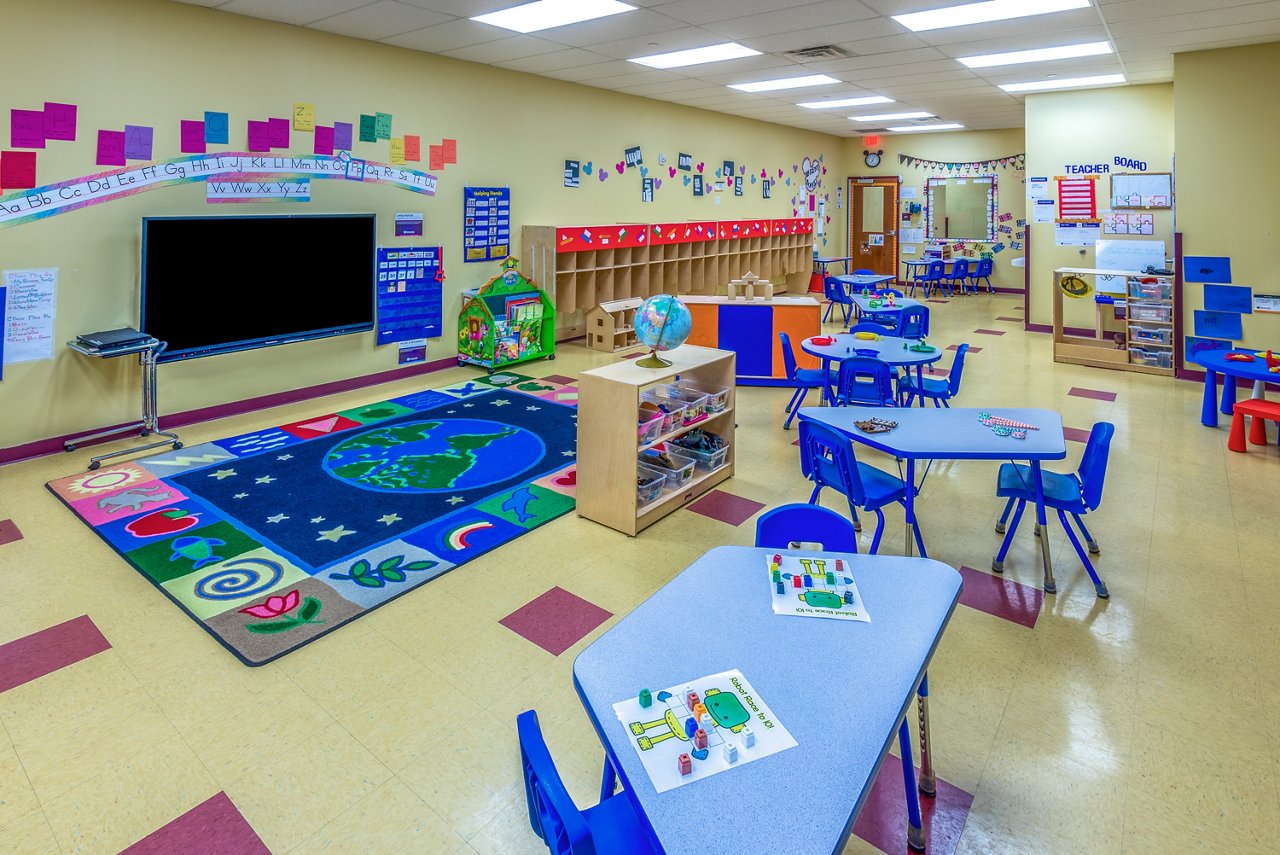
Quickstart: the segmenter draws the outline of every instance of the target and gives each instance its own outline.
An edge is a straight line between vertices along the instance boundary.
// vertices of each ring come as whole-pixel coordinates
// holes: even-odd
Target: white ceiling
[[[1132,84],[1172,81],[1173,53],[1280,40],[1280,0],[1095,0],[1091,8],[914,34],[887,16],[957,4],[965,0],[831,0],[819,3],[788,0],[627,0],[638,10],[527,35],[468,20],[472,16],[521,4],[524,0],[176,0],[184,2],[665,101],[844,136],[856,136],[874,128],[847,120],[846,115],[923,110],[975,130],[1023,126],[1023,98],[1004,93],[997,84],[1123,72]],[[1108,40],[1117,52],[1109,56],[969,70],[954,57]],[[763,52],[758,56],[661,72],[625,61],[629,58],[731,41]],[[725,88],[728,84],[822,72],[842,83],[770,93],[748,94]],[[871,94],[893,98],[898,104],[828,111],[799,108],[795,102],[854,97]],[[832,44],[848,54],[847,58],[800,62],[786,52]]]

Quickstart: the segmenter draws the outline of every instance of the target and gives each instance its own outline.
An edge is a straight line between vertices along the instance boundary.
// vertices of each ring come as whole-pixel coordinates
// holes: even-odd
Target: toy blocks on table
[[[696,749],[705,749],[707,746],[708,739],[706,731],[700,728],[694,732],[693,743]]]
[[[798,589],[803,587],[803,583],[801,578],[798,574],[792,577],[793,581],[793,586]]]
[[[685,728],[686,736],[691,739],[698,728],[698,722],[693,718],[691,717],[685,720]]]
[[[749,748],[754,746],[756,737],[750,727],[744,727],[740,733],[740,737],[744,746]]]
[[[723,755],[726,762],[731,764],[736,762],[738,758],[738,752],[736,744],[730,742],[726,742],[723,747]]]
[[[689,691],[686,696],[687,707],[692,711],[700,702],[700,698],[697,692],[693,691]]]
[[[702,720],[702,716],[707,713],[707,708],[705,704],[700,702],[694,706],[693,711],[695,717],[700,721]]]
[[[692,768],[692,760],[689,754],[683,753],[677,757],[678,768],[681,775],[686,775],[691,774]]]
[[[638,698],[639,703],[641,706],[646,708],[652,705],[652,695],[649,689],[645,688],[640,690]]]

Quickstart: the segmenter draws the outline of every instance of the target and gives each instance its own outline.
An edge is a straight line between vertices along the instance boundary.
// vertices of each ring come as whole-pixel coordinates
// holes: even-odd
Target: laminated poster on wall
[[[919,188],[912,186],[904,186],[901,190],[900,198],[904,200],[919,199]]]
[[[1101,222],[1060,222],[1055,225],[1055,245],[1060,246],[1092,246],[1099,238],[1101,234]]]
[[[1032,204],[1032,222],[1037,223],[1052,223],[1056,221],[1057,206],[1056,199],[1048,198],[1036,198]]]
[[[567,188],[579,188],[580,184],[581,166],[580,161],[576,160],[564,160],[563,186]]]
[[[58,268],[43,269],[5,270],[3,282],[6,291],[5,302],[4,334],[5,342],[3,358],[5,363],[15,363],[51,359],[53,355],[53,346]]]
[[[1038,176],[1026,178],[1026,198],[1029,200],[1042,200],[1050,198],[1049,190],[1050,186],[1049,178],[1046,176]]]
[[[6,301],[7,287],[0,287],[0,380],[3,380],[3,371],[5,347],[5,335],[7,312]]]
[[[443,279],[442,252],[440,247],[378,247],[377,252],[377,324],[376,343],[380,345],[427,337],[439,337],[442,333],[442,283]]]
[[[1280,295],[1273,295],[1255,294],[1253,297],[1253,313],[1276,313],[1280,314]]]
[[[504,259],[510,255],[510,218],[511,192],[509,187],[464,187],[464,262],[479,262]]]

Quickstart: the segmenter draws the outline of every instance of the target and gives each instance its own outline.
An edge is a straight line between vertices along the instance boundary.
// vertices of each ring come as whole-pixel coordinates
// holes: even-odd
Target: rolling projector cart
[[[170,445],[175,451],[183,446],[177,434],[160,430],[158,420],[156,369],[158,357],[166,347],[166,343],[133,330],[114,330],[109,332],[83,335],[67,343],[68,348],[88,357],[111,358],[138,353],[141,368],[142,419],[138,422],[86,435],[64,442],[64,451],[73,452],[82,443],[137,430],[141,437],[155,436],[167,438],[141,446],[120,450],[92,457],[88,469],[97,471],[103,460],[144,452]]]

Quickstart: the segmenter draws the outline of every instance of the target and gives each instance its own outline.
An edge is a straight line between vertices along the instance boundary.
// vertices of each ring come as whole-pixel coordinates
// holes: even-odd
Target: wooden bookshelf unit
[[[1174,297],[1175,275],[1146,274],[1134,271],[1065,267],[1054,270],[1053,357],[1058,362],[1168,376],[1173,376],[1174,320],[1179,310]],[[1113,296],[1126,304],[1125,318],[1116,319],[1113,303],[1097,303],[1094,331],[1092,337],[1067,333],[1064,323],[1064,296],[1059,286],[1062,279],[1069,275],[1095,277],[1101,275],[1125,278],[1125,292]]]
[[[703,494],[734,474],[735,430],[734,352],[686,345],[661,355],[673,363],[670,367],[646,368],[636,365],[636,360],[625,360],[580,374],[578,382],[578,419],[577,514],[632,536]],[[674,491],[668,491],[639,508],[636,487],[638,452],[702,426],[723,437],[729,446],[725,464],[711,472],[696,470],[691,481]],[[673,381],[677,377],[703,385],[730,389],[727,408],[689,425],[679,426],[648,443],[638,442],[637,417],[641,393],[658,384]]]

